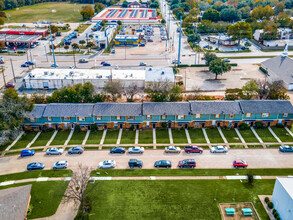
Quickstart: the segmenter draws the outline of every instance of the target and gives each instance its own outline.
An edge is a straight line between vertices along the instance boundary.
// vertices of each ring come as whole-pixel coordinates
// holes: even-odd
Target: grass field
[[[51,132],[42,132],[37,139],[32,145],[31,147],[43,146],[47,146],[46,145],[54,133],[54,131],[49,131]]]
[[[77,27],[78,33],[83,33],[90,25],[91,24],[81,24]]]
[[[100,144],[100,141],[102,137],[104,131],[103,130],[99,130],[97,131],[91,131],[86,143],[87,144]]]
[[[37,21],[49,20],[53,22],[59,21],[76,23],[79,22],[79,17],[81,17],[80,10],[83,5],[81,4],[58,3],[47,3],[43,4],[36,4],[36,5],[20,7],[18,10],[14,9],[10,10],[6,10],[5,12],[7,16],[6,23],[29,23]],[[52,10],[57,10],[54,14]]]
[[[172,129],[172,133],[173,141],[175,144],[178,143],[188,143],[185,131],[185,129],[181,130],[183,129]]]
[[[221,136],[217,128],[208,128],[207,127],[206,132],[210,141],[210,143],[224,143],[224,141]]]
[[[279,148],[280,146],[280,144],[273,144],[271,145],[267,144],[266,147],[269,148]]]
[[[144,130],[139,132],[139,144],[153,144],[153,131],[152,129],[150,130]]]
[[[263,195],[267,195],[272,194],[274,186],[275,180],[259,180],[255,182],[253,186],[249,186],[246,181],[242,183],[238,180],[163,180],[157,181],[139,180],[135,181],[127,180],[103,181],[95,182],[97,189],[90,194],[92,204],[92,209],[88,219],[214,219],[221,219],[221,215],[218,206],[219,203],[238,202],[252,202],[254,205],[261,219],[265,220],[269,219],[266,212],[256,194]],[[217,189],[216,200],[215,194]]]
[[[264,142],[278,142],[268,129],[269,128],[264,128],[262,129],[255,129],[255,130],[259,136],[262,140]]]
[[[5,150],[13,141],[11,140],[7,142],[7,143],[0,146],[0,152]]]
[[[293,142],[293,137],[287,132],[285,128],[283,128],[271,127],[271,128],[278,137],[282,142]]]
[[[236,129],[231,128],[233,129],[221,129],[226,139],[229,143],[241,143],[241,141],[235,130]]]
[[[120,142],[120,144],[134,144],[135,142],[136,131],[135,130],[133,131],[127,130],[123,130],[122,135]]]
[[[259,142],[255,135],[254,134],[251,129],[241,130],[239,128],[239,131],[241,135],[245,141],[245,142],[250,143],[257,143]]]
[[[116,144],[118,138],[119,132],[119,130],[115,129],[117,130],[107,130],[106,136],[103,144]]]
[[[163,144],[170,144],[169,133],[168,134],[168,129],[156,129],[156,143]]]
[[[245,148],[244,145],[230,145],[229,144],[230,148],[235,149],[236,148],[237,149],[241,148]]]
[[[35,136],[36,136],[37,132],[25,132],[21,137],[15,144],[11,149],[17,149],[26,148],[27,145],[32,141]]]
[[[69,145],[81,145],[86,135],[87,131],[81,131],[77,132],[75,131],[72,136],[68,144]]]
[[[192,142],[193,143],[206,143],[206,140],[202,131],[202,129],[188,129],[189,135]]]
[[[51,143],[50,145],[64,145],[64,144],[68,137],[70,133],[70,130],[59,130],[54,139]]]
[[[261,145],[247,145],[249,149],[250,148],[263,148],[263,146]]]
[[[68,183],[67,181],[50,181],[46,182],[35,182],[18,184],[6,186],[0,186],[0,190],[3,189],[20,186],[25,185],[32,184],[31,195],[30,205],[31,211],[27,217],[29,219],[31,219],[45,217],[53,215],[56,211],[61,201],[63,195],[67,187]]]

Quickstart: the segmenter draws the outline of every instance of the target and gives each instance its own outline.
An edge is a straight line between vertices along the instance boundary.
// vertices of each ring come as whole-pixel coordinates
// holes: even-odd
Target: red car
[[[234,161],[233,162],[233,166],[236,168],[240,167],[247,168],[248,164],[246,161],[242,160],[236,160]]]
[[[16,86],[12,83],[8,83],[4,86],[7,88],[14,88]]]
[[[185,149],[184,149],[186,153],[200,153],[200,155],[203,151],[203,148],[199,147],[195,145],[191,145],[193,146],[185,146]]]
[[[196,163],[194,159],[184,159],[186,160],[179,161],[178,166],[180,168],[192,168],[196,167]]]

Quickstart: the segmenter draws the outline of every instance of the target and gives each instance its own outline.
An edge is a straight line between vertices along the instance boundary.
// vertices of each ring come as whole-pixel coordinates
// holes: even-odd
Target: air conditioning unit
[[[44,75],[48,75],[48,72],[46,71],[45,70]]]

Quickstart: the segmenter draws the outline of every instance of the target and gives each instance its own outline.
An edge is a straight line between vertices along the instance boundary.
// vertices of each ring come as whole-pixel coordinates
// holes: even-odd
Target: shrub
[[[166,122],[162,122],[161,125],[162,128],[166,128],[167,127],[167,123]]]
[[[247,173],[247,178],[248,184],[252,185],[254,182],[254,177],[252,173]]]
[[[79,132],[81,131],[81,129],[80,125],[77,124],[76,126],[75,124],[74,131]]]
[[[240,125],[240,130],[245,130],[249,128],[249,126],[245,123],[244,123]]]
[[[268,71],[263,68],[264,67],[259,67],[259,68],[263,73],[268,74]]]
[[[191,64],[190,67],[207,67],[209,65],[203,64]]]
[[[284,125],[280,123],[279,123],[275,126],[278,128],[284,128]]]
[[[189,67],[189,65],[187,64],[179,64],[178,67]]]
[[[269,202],[267,203],[269,208],[272,209],[274,206],[272,202]]]
[[[272,213],[275,214],[277,212],[276,209],[273,209]]]
[[[276,220],[281,220],[280,216],[278,216],[277,215]]]
[[[183,85],[183,81],[179,81],[177,84],[180,86]]]
[[[273,214],[275,218],[279,217],[279,215],[277,211]]]
[[[97,124],[91,124],[90,128],[92,131],[96,131],[97,129]]]
[[[48,131],[48,127],[46,125],[42,125],[41,130],[43,132],[47,132]]]
[[[264,128],[264,124],[261,122],[256,122],[254,126],[258,129],[260,129]]]
[[[268,203],[270,201],[269,197],[265,197],[264,201],[266,202],[264,203]]]

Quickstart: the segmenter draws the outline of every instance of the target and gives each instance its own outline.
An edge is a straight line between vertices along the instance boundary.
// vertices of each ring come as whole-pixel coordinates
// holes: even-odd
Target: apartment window
[[[72,119],[69,117],[63,117],[63,120],[68,121]]]
[[[128,120],[134,120],[135,119],[134,116],[128,116]]]
[[[78,120],[81,121],[85,121],[87,119],[84,117],[78,117]]]
[[[201,118],[201,114],[195,114],[195,118]]]
[[[30,118],[30,122],[36,122],[36,118]]]
[[[161,118],[162,119],[166,119],[168,117],[166,115],[162,115]]]
[[[250,113],[246,113],[245,117],[251,117],[253,115]]]
[[[215,118],[220,118],[220,114],[215,114]]]
[[[47,117],[48,122],[49,121],[52,121],[52,117]]]
[[[177,119],[184,119],[186,117],[183,115],[179,115],[178,114]]]
[[[263,118],[268,117],[269,117],[269,113],[262,113],[262,117],[265,117]]]
[[[147,115],[146,117],[147,119],[151,119],[153,117],[151,115]]]
[[[102,116],[96,116],[96,120],[102,120]]]
[[[116,119],[119,120],[121,119],[121,116],[116,116]]]
[[[235,115],[233,114],[229,114],[229,118],[235,118]]]
[[[288,117],[288,113],[284,113],[283,116],[284,117]]]

